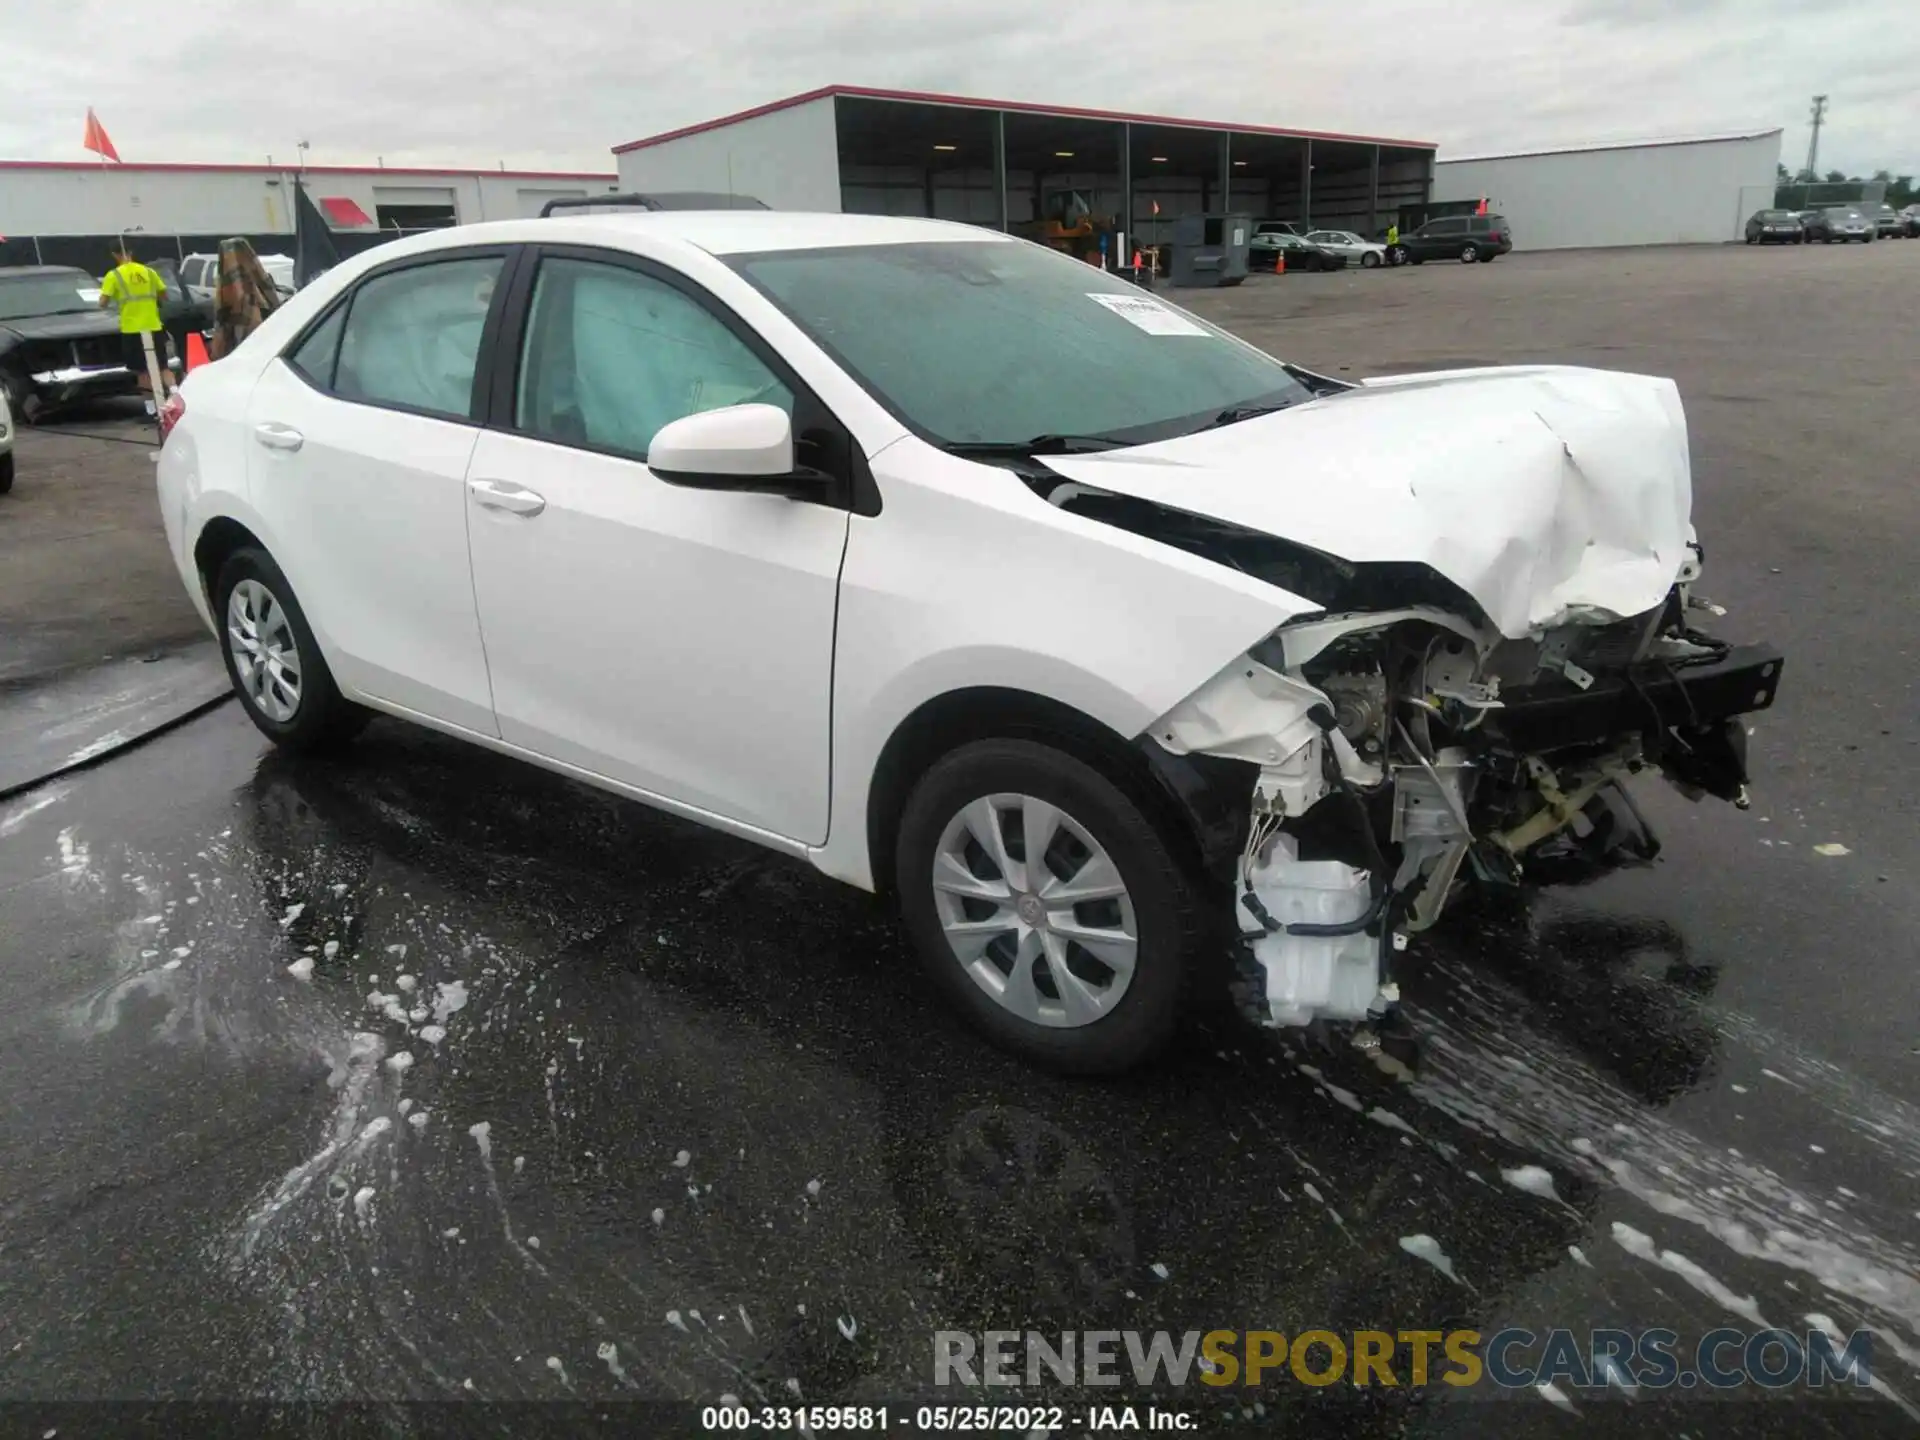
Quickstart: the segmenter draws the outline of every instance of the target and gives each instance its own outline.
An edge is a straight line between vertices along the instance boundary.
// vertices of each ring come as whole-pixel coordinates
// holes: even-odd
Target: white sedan
[[[1695,575],[1685,421],[1671,381],[1604,371],[1519,367],[1342,383],[1289,365],[1126,283],[1041,246],[968,226],[907,218],[686,211],[497,222],[396,240],[332,269],[168,402],[157,489],[175,560],[257,728],[296,751],[341,744],[376,710],[545,767],[807,861],[838,880],[890,893],[947,1001],[1004,1046],[1053,1068],[1106,1072],[1135,1064],[1171,1034],[1194,979],[1227,984],[1237,963],[1249,1012],[1269,1026],[1349,1021],[1363,1046],[1389,1038],[1407,935],[1434,922],[1457,883],[1579,878],[1651,851],[1621,782],[1656,767],[1690,790],[1744,800],[1744,713],[1771,702],[1780,657],[1707,639],[1690,627]]]
[[[1383,244],[1364,240],[1353,232],[1338,230],[1322,230],[1310,233],[1306,238],[1312,243],[1346,258],[1349,264],[1367,268],[1375,268],[1387,264],[1387,247]]]

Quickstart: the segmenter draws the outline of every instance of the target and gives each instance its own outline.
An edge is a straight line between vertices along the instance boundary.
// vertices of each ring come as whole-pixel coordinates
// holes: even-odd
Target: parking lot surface
[[[1920,826],[1913,557],[1919,547],[1920,337],[1894,304],[1920,283],[1920,244],[1843,250],[1715,248],[1511,256],[1493,265],[1278,277],[1174,297],[1289,360],[1345,377],[1479,364],[1580,363],[1675,376],[1688,408],[1706,578],[1727,639],[1768,638],[1788,656],[1779,703],[1755,719],[1751,811],[1640,792],[1667,849],[1661,864],[1510,911],[1465,911],[1422,939],[1407,1007],[1426,1044],[1417,1076],[1394,1081],[1339,1048],[1204,1013],[1165,1063],[1115,1083],[1041,1077],[988,1050],[936,1005],[887,913],[797,864],[418,729],[380,720],[344,759],[319,765],[274,755],[233,705],[0,806],[0,1396],[67,1435],[90,1422],[63,1401],[282,1400],[702,1401],[845,1404],[967,1397],[933,1387],[935,1331],[1671,1328],[1690,1342],[1718,1326],[1874,1332],[1872,1390],[1656,1392],[1191,1385],[1151,1397],[1221,1428],[1357,1435],[1844,1435],[1911,1432],[1920,1419],[1920,1035],[1914,1000]],[[146,457],[133,446],[29,431],[0,525],[8,566],[4,709],[28,704],[36,675],[185,638],[194,623],[159,546]],[[585,1411],[516,1411],[515,1433],[568,1433]],[[71,428],[134,435],[136,422],[91,416]]]

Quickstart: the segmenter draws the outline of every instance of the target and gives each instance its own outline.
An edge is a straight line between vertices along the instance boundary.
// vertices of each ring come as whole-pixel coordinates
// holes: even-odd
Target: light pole
[[[1806,167],[1806,171],[1811,181],[1818,181],[1817,160],[1820,131],[1827,108],[1828,96],[1818,95],[1813,98],[1811,116],[1811,135]]]

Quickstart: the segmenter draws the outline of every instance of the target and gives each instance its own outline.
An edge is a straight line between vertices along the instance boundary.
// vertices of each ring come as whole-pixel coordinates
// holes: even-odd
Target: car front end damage
[[[1313,398],[1276,413],[1129,450],[1049,459],[1051,504],[1204,558],[1272,586],[1290,609],[1271,631],[1137,737],[1157,776],[1184,807],[1211,873],[1229,883],[1265,1022],[1367,1021],[1391,1011],[1407,937],[1433,925],[1462,886],[1576,883],[1658,854],[1626,782],[1656,771],[1689,795],[1746,804],[1746,714],[1772,704],[1783,661],[1770,647],[1727,645],[1694,625],[1719,609],[1695,593],[1704,559],[1691,523],[1691,470],[1684,409],[1670,379],[1550,365],[1451,371],[1344,382],[1298,371]]]
[[[1380,1021],[1398,1001],[1399,958],[1410,936],[1435,924],[1463,885],[1578,884],[1621,867],[1651,863],[1659,850],[1626,785],[1634,775],[1656,771],[1687,795],[1747,805],[1746,714],[1772,704],[1782,657],[1766,645],[1731,646],[1694,629],[1693,618],[1714,606],[1692,593],[1701,566],[1697,545],[1664,602],[1643,614],[1617,620],[1581,619],[1513,640],[1478,622],[1430,606],[1305,618],[1281,627],[1159,720],[1144,740],[1173,757],[1210,757],[1209,786],[1244,789],[1247,809],[1231,864],[1236,920],[1253,966],[1259,1019],[1273,1026]]]

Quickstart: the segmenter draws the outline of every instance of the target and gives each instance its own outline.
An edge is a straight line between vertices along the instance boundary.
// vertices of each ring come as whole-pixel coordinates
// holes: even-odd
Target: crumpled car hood
[[[1503,635],[1514,638],[1559,624],[1638,615],[1660,603],[1676,580],[1690,541],[1691,480],[1685,419],[1676,386],[1668,379],[1573,367],[1503,367],[1392,377],[1266,416],[1163,442],[1096,454],[1040,458],[1049,468],[1072,481],[1269,534],[1351,562],[1408,562],[1428,565],[1472,596]]]

